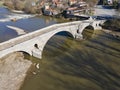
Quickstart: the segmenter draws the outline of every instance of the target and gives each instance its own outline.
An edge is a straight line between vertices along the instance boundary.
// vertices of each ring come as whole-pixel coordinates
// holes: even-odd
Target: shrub
[[[14,6],[11,0],[5,0],[4,3],[4,5],[8,7],[9,8],[14,9]]]

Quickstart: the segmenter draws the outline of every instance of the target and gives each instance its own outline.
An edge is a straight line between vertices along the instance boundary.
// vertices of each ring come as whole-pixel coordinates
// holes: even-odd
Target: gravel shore
[[[33,62],[24,59],[23,57],[24,57],[22,53],[15,53],[11,54],[7,56],[2,59],[0,59],[0,90],[19,90],[19,89],[23,82],[26,76],[27,72],[30,67],[32,63]]]

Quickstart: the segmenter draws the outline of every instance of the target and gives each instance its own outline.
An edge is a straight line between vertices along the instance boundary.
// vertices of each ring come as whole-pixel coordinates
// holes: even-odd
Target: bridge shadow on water
[[[87,40],[91,38],[92,38],[93,33],[94,35],[94,31],[93,27],[90,26],[89,28],[89,26],[85,28],[82,33],[83,37],[83,39]]]
[[[76,90],[83,90],[84,87],[85,89],[86,90],[119,90],[120,88],[120,75],[119,68],[120,60],[119,62],[120,54],[120,47],[114,47],[115,43],[116,45],[118,44],[114,39],[114,37],[111,37],[113,40],[111,39],[108,41],[104,42],[105,40],[102,40],[101,42],[101,36],[99,36],[95,39],[90,39],[87,41],[76,42],[72,41],[73,42],[66,41],[68,42],[64,44],[65,46],[64,48],[64,46],[59,49],[62,51],[58,52],[60,56],[58,57],[60,58],[55,57],[55,61],[53,66],[50,68],[61,74],[67,78],[67,76],[72,78],[71,81],[75,76],[76,78],[75,82],[73,79],[72,87],[69,82],[59,79],[61,78],[55,78],[61,81],[62,83],[70,85],[65,87],[71,90],[73,90],[73,88]],[[73,43],[75,43],[79,44],[84,43],[84,45],[82,45],[79,47],[71,46],[76,44]],[[110,45],[111,42],[109,42],[111,41],[114,43]],[[68,47],[65,51],[66,46],[68,46]],[[108,38],[106,37],[104,37],[104,39]],[[55,56],[57,55],[52,55]],[[75,83],[76,85],[74,85]],[[77,81],[77,84],[76,83]]]
[[[44,49],[43,56],[42,60],[38,60],[40,64],[40,72],[38,72],[36,76],[32,76],[32,77],[28,79],[26,86],[28,85],[28,88],[23,89],[23,88],[20,90],[32,90],[34,86],[34,89],[35,90],[62,90],[120,90],[120,70],[119,72],[120,66],[120,59],[119,61],[120,55],[120,49],[119,42],[113,37],[110,38],[112,39],[108,39],[108,37],[105,33],[104,37],[101,36],[104,34],[97,34],[97,32],[95,32],[95,37],[93,34],[93,37],[86,40],[77,41],[72,39],[73,38],[64,37],[67,35],[62,34],[62,36],[58,34],[52,37],[48,42]],[[34,81],[34,85],[33,84]]]

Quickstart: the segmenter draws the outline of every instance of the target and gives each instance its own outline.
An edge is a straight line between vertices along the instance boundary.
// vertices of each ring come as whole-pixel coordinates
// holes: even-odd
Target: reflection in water
[[[19,90],[120,90],[120,58],[120,48],[119,43],[120,45],[120,39],[116,38],[115,39],[112,35],[106,34],[101,31],[95,31],[91,38],[88,40],[77,41],[73,39],[66,37],[58,35],[56,35],[50,39],[44,49],[42,61],[33,57],[28,57],[35,63],[40,63],[40,69],[34,69],[34,73],[30,72],[27,77],[21,89]]]
[[[83,37],[83,39],[87,40],[88,39],[92,38],[92,36],[94,32],[94,28],[91,26],[87,26],[83,31],[82,33]]]
[[[83,38],[84,39],[86,40],[92,38],[92,36],[94,32],[94,30],[86,29],[82,32]]]

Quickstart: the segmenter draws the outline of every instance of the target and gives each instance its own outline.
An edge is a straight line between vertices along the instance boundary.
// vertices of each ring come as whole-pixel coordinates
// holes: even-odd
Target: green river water
[[[33,57],[26,57],[30,59],[34,63],[40,64],[40,68],[39,69],[33,68],[29,72],[20,90],[120,90],[120,39],[119,37],[115,37],[102,31],[94,31],[91,35],[92,31],[87,31],[83,34],[86,34],[88,39],[79,41],[72,38],[60,35],[56,35],[52,37],[44,48],[43,57],[41,60]]]

